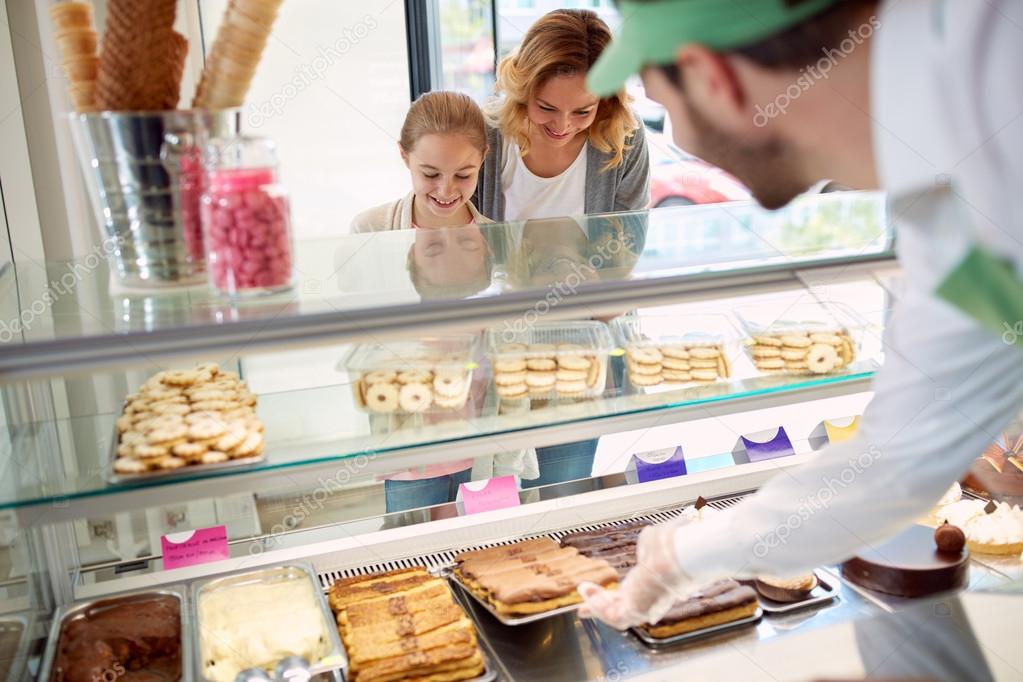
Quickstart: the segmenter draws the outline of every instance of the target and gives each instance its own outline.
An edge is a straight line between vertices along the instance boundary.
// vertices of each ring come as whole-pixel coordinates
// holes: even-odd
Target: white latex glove
[[[646,623],[656,623],[662,618],[676,600],[685,598],[693,586],[690,579],[679,566],[675,546],[675,534],[681,523],[668,523],[647,527],[641,532],[637,545],[637,563],[630,571],[617,590],[607,590],[593,583],[581,583],[577,589],[585,602],[579,613],[581,617],[599,619],[620,630]]]

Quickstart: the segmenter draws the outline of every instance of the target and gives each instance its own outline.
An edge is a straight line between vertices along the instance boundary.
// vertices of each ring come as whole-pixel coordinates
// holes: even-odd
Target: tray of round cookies
[[[215,363],[204,363],[191,370],[161,371],[148,379],[137,392],[127,396],[121,415],[117,418],[107,478],[112,484],[194,474],[198,471],[211,471],[251,466],[265,459],[263,425],[256,413],[257,398],[235,372],[223,372]]]
[[[424,337],[411,341],[363,344],[355,346],[339,364],[337,370],[349,373],[355,405],[366,413],[383,415],[407,415],[429,413],[453,413],[463,409],[470,400],[474,372],[478,365],[478,337],[474,334],[449,334]]]
[[[574,321],[570,322],[538,322],[520,329],[506,328],[491,328],[486,331],[486,350],[491,362],[496,392],[502,402],[528,400],[571,400],[592,398],[603,394],[606,385],[608,360],[613,344],[607,325],[598,321]]]
[[[726,316],[719,314],[682,313],[670,315],[627,314],[614,319],[611,324],[615,340],[625,353],[626,372],[630,385],[638,391],[670,390],[685,384],[705,384],[729,379],[732,375],[731,358],[738,351],[738,333]]]
[[[823,375],[847,372],[851,364],[857,360],[867,322],[847,305],[829,302],[809,303],[794,303],[781,301],[770,304],[736,307],[733,312],[746,335],[743,343],[747,354],[758,371],[767,374]]]

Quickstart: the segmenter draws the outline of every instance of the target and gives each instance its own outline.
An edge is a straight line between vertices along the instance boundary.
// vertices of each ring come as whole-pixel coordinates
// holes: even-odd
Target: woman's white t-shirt
[[[506,140],[504,152],[504,162],[501,172],[501,183],[505,200],[505,212],[504,219],[508,221],[585,215],[584,203],[586,172],[587,143],[583,145],[577,157],[567,169],[558,175],[550,178],[539,177],[530,171],[523,161],[517,144]]]

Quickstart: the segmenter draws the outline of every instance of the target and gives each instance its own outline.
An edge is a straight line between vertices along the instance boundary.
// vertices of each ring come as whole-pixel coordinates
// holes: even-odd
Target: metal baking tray
[[[641,628],[637,627],[631,628],[631,632],[648,647],[656,649],[668,647],[736,629],[755,624],[761,620],[764,614],[763,609],[758,607],[754,614],[746,618],[664,638],[655,638]]]
[[[136,483],[146,481],[187,478],[195,475],[218,471],[244,469],[261,463],[266,460],[266,452],[254,457],[233,459],[217,464],[206,464],[188,465],[179,469],[148,472],[139,474],[122,474],[114,470],[114,464],[117,458],[117,450],[119,435],[115,426],[109,458],[106,469],[106,481],[113,484]]]
[[[453,567],[448,566],[440,570],[437,574],[444,577],[459,588],[464,594],[471,598],[479,604],[496,619],[501,623],[508,626],[517,626],[531,623],[578,610],[583,602],[560,607],[539,613],[522,616],[512,616],[498,612],[490,603],[477,595],[467,586],[463,584],[458,575],[454,572]]]
[[[6,665],[6,674],[0,675],[0,682],[20,682],[22,673],[26,662],[31,636],[33,621],[31,615],[13,614],[0,617],[0,628],[20,628],[18,643],[13,650],[9,651],[9,657],[4,660],[5,653],[0,650],[0,674]]]
[[[190,595],[191,616],[193,625],[194,679],[200,682],[211,682],[203,673],[203,661],[199,604],[203,595],[210,591],[248,584],[286,580],[304,579],[308,581],[321,612],[330,647],[328,654],[321,661],[311,662],[310,671],[318,679],[339,681],[341,671],[347,669],[347,658],[336,623],[313,567],[304,561],[236,572],[204,582],[200,580],[192,584]]]
[[[826,603],[838,598],[839,590],[833,583],[823,577],[821,571],[813,571],[819,583],[810,593],[806,599],[793,602],[779,602],[766,598],[757,591],[757,596],[763,611],[769,615],[786,613]]]
[[[165,587],[104,598],[61,607],[56,611],[51,626],[38,678],[42,682],[48,682],[51,678],[56,661],[60,636],[65,622],[74,618],[83,616],[90,611],[120,604],[149,600],[156,596],[170,596],[178,599],[181,624],[181,644],[180,648],[182,679],[188,679],[188,671],[193,662],[192,640],[192,627],[184,588],[179,586]]]

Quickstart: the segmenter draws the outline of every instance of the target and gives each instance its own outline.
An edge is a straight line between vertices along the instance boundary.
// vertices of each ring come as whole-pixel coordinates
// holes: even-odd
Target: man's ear
[[[700,44],[686,44],[679,47],[676,58],[687,101],[709,119],[718,122],[723,130],[745,130],[749,117],[747,110],[748,96],[744,85],[727,57]]]

